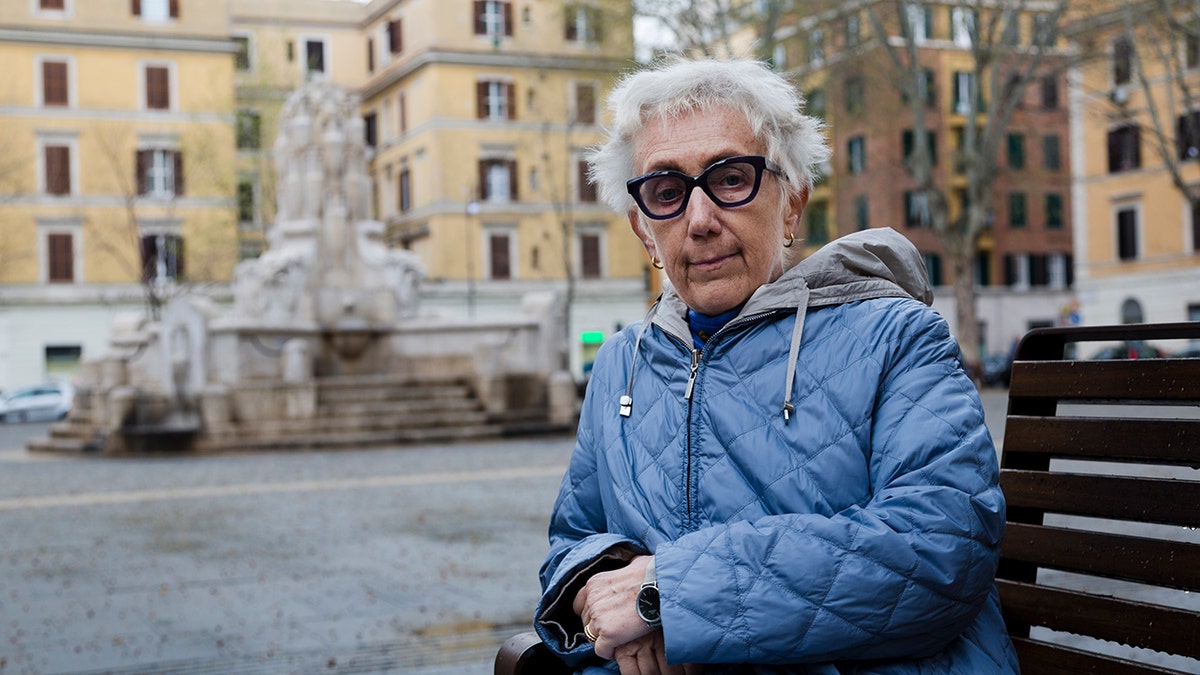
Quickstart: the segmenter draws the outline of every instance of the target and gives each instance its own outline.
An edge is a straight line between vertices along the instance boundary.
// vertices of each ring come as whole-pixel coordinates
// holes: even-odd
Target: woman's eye
[[[671,202],[676,200],[681,196],[682,192],[680,189],[673,187],[664,187],[657,190],[654,194],[655,200],[661,203]]]

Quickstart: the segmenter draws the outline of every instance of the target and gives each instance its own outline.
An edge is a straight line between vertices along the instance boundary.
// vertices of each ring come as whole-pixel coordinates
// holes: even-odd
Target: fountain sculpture
[[[232,312],[222,312],[205,295],[181,293],[169,301],[157,323],[138,315],[115,323],[109,354],[85,360],[74,411],[49,437],[31,442],[32,450],[97,449],[113,454],[144,449],[209,451],[366,444],[503,432],[514,425],[569,425],[575,411],[574,382],[563,369],[565,307],[555,292],[526,296],[523,317],[482,322],[422,316],[418,309],[422,269],[415,254],[386,247],[383,224],[369,218],[371,189],[359,99],[324,81],[313,81],[293,93],[282,109],[274,156],[277,178],[277,216],[267,235],[268,249],[260,257],[239,263],[234,272]]]

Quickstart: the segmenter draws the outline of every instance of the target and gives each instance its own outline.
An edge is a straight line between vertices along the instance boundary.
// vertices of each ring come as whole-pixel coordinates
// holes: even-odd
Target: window
[[[1193,202],[1191,206],[1191,231],[1192,235],[1191,250],[1196,253],[1200,253],[1200,202]]]
[[[1132,260],[1138,258],[1138,244],[1139,232],[1137,211],[1133,208],[1123,208],[1117,211],[1117,255],[1120,260]]]
[[[1119,86],[1128,84],[1132,81],[1133,59],[1133,46],[1131,38],[1123,35],[1112,42],[1112,80],[1114,85]]]
[[[1058,83],[1058,78],[1054,75],[1046,75],[1040,78],[1041,105],[1044,110],[1056,110],[1059,106]]]
[[[515,160],[503,159],[485,159],[479,163],[481,192],[480,198],[487,201],[505,203],[515,200],[517,196],[517,168]]]
[[[1019,14],[1012,11],[1006,11],[1004,17],[1004,25],[1002,30],[1001,39],[1002,44],[1013,47],[1018,46],[1020,33],[1019,26]]]
[[[600,27],[601,23],[600,11],[595,7],[583,5],[578,5],[573,7],[569,6],[564,9],[565,22],[564,33],[566,41],[595,44],[601,41]]]
[[[165,22],[169,19],[177,19],[179,15],[179,0],[132,0],[132,14],[139,17],[146,22]]]
[[[904,163],[909,163],[912,159],[913,152],[915,148],[915,132],[911,129],[907,129],[902,132],[902,154]],[[932,130],[928,130],[925,135],[928,158],[931,165],[937,165],[937,156],[936,133]]]
[[[44,193],[52,195],[68,195],[72,193],[71,147],[67,145],[47,144],[43,146],[44,184]]]
[[[502,37],[512,37],[512,8],[510,3],[504,0],[474,0],[474,34],[485,36],[497,41]]]
[[[802,213],[807,225],[807,243],[811,245],[822,245],[830,241],[829,214],[828,202],[822,201],[818,202],[810,202]]]
[[[1071,282],[1071,274],[1070,269],[1071,261],[1069,255],[1062,253],[1050,253],[1044,257],[1047,274],[1047,285],[1056,289],[1062,289],[1068,287]]]
[[[1055,135],[1048,135],[1043,137],[1043,168],[1047,170],[1054,171],[1061,169],[1061,145],[1059,136]]]
[[[259,149],[261,145],[261,114],[255,110],[244,109],[238,111],[236,121],[237,121],[236,138],[238,149]]]
[[[992,285],[991,271],[992,265],[991,257],[989,251],[979,251],[976,255],[974,267],[975,272],[976,284],[981,287],[987,287]]]
[[[1178,159],[1185,161],[1200,159],[1200,111],[1193,111],[1177,117],[1176,134],[1176,147]]]
[[[1200,68],[1200,32],[1200,26],[1194,23],[1189,25],[1185,36],[1184,53],[1183,57],[1185,68],[1190,69]]]
[[[932,13],[925,7],[916,3],[908,3],[905,7],[905,13],[907,21],[906,27],[914,42],[920,44],[927,41],[932,32]]]
[[[922,255],[927,271],[929,281],[931,286],[937,287],[943,285],[943,273],[941,255],[934,253],[923,253]]]
[[[367,69],[369,73],[373,73],[375,70],[375,42],[373,38],[368,37],[366,43]]]
[[[846,108],[849,113],[854,114],[860,113],[863,109],[865,100],[865,96],[863,79],[858,76],[853,76],[846,79],[845,83],[846,93]]]
[[[179,280],[183,278],[183,238],[174,234],[159,233],[142,235],[141,243],[142,281],[147,282],[158,280]]]
[[[388,45],[390,54],[397,55],[403,51],[402,28],[402,23],[401,19],[395,19],[388,22],[386,30],[388,39]]]
[[[918,99],[924,102],[927,107],[933,107],[935,103],[934,74],[931,69],[923,68],[919,76],[916,80],[916,86]],[[911,101],[907,90],[903,90],[901,96],[902,103],[907,104]]]
[[[587,279],[602,278],[602,235],[598,233],[580,233],[579,238],[580,277]]]
[[[813,89],[808,92],[807,101],[808,112],[815,116],[824,116],[827,109],[825,91],[822,89]]]
[[[183,195],[183,169],[182,154],[177,151],[162,149],[138,150],[136,157],[136,182],[138,194],[144,196],[166,198]]]
[[[367,147],[372,148],[376,147],[377,143],[377,115],[373,111],[363,116],[364,124],[364,142]]]
[[[411,174],[410,169],[406,166],[401,168],[399,175],[398,191],[399,211],[406,212],[412,208],[412,197]]]
[[[1027,199],[1024,193],[1015,192],[1009,194],[1009,223],[1011,228],[1024,228],[1027,224]]]
[[[250,180],[243,180],[238,183],[238,218],[241,229],[251,229],[256,219],[257,203],[257,197],[254,183]]]
[[[45,11],[65,11],[64,0],[39,0],[39,9]]]
[[[152,110],[169,110],[171,106],[171,80],[169,67],[160,65],[146,65],[144,69],[145,101],[145,108]]]
[[[1140,167],[1140,130],[1137,124],[1125,124],[1109,131],[1107,136],[1108,166],[1109,173],[1113,173],[1135,169]]]
[[[973,45],[976,27],[976,15],[973,10],[963,7],[951,7],[951,16],[952,38],[956,46],[967,49]]]
[[[1016,288],[1029,288],[1031,280],[1031,264],[1030,255],[1023,253],[1010,253],[1005,255],[1005,285]]]
[[[1057,193],[1046,193],[1045,199],[1046,225],[1047,229],[1062,229],[1065,221],[1063,196]]]
[[[823,30],[819,28],[815,28],[810,31],[807,46],[807,59],[810,66],[817,67],[823,65],[825,57],[824,45]]]
[[[1052,46],[1055,38],[1056,27],[1049,14],[1034,14],[1033,21],[1032,44],[1036,46]]]
[[[591,125],[596,123],[596,85],[588,82],[575,82],[575,91],[574,121],[579,124]]]
[[[588,163],[581,159],[577,161],[577,169],[578,201],[585,203],[595,203],[597,200],[597,189],[596,185],[588,180]]]
[[[928,193],[920,190],[904,192],[904,204],[905,222],[908,227],[928,227],[931,222],[931,213]]]
[[[512,82],[490,81],[478,81],[477,86],[477,115],[479,119],[500,120],[510,120],[515,119],[515,88]]]
[[[953,110],[955,113],[965,115],[970,113],[972,108],[972,96],[977,96],[976,90],[974,73],[963,71],[956,71],[954,75],[954,87]],[[976,110],[982,107],[977,105]]]
[[[857,174],[862,173],[865,169],[866,158],[865,151],[865,138],[862,136],[853,136],[848,141],[848,170],[850,174]]]
[[[869,201],[867,195],[860,195],[855,198],[855,222],[858,230],[865,230],[870,227],[869,218]]]
[[[512,260],[512,250],[513,236],[507,232],[492,232],[487,234],[489,262],[488,260],[489,278],[497,280],[513,279]]]
[[[47,253],[47,268],[48,272],[47,281],[51,283],[73,283],[75,279],[74,270],[74,236],[70,233],[50,233],[46,235]]]
[[[68,106],[70,102],[69,69],[68,62],[59,60],[47,60],[41,61],[42,105],[49,107],[59,107]]]
[[[399,129],[399,133],[402,135],[407,132],[408,124],[407,115],[406,96],[405,92],[401,92],[398,94],[397,105],[397,112]]]
[[[1016,133],[1011,133],[1007,135],[1007,164],[1009,169],[1019,170],[1025,168],[1024,135]]]
[[[861,23],[860,16],[856,13],[852,13],[846,19],[845,27],[846,31],[845,39],[847,48],[857,47],[861,41]]]
[[[311,38],[304,40],[304,73],[306,79],[310,79],[315,76],[326,73],[327,63],[325,41],[321,39]]]
[[[235,61],[235,70],[245,72],[251,70],[251,57],[250,40],[249,36],[241,35],[234,35],[232,39],[235,49],[234,57]]]

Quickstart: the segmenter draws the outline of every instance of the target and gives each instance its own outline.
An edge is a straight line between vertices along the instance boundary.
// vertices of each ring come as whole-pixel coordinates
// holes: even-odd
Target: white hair
[[[829,158],[830,152],[824,137],[822,121],[801,112],[803,98],[792,84],[760,62],[748,60],[687,59],[672,57],[623,77],[608,97],[608,108],[614,116],[605,141],[588,152],[589,178],[597,185],[601,198],[612,208],[623,213],[635,206],[624,184],[634,176],[634,139],[651,119],[674,119],[685,113],[727,107],[742,112],[755,137],[763,141],[767,149],[767,158],[781,166],[785,173],[784,190],[789,196],[810,191],[816,178],[817,166]]]

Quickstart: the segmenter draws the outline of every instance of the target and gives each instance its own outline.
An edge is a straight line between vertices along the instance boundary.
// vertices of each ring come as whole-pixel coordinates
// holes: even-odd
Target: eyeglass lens
[[[679,172],[669,172],[649,178],[639,186],[638,192],[640,200],[651,216],[668,216],[675,215],[682,211],[693,185],[701,185],[705,191],[719,206],[730,207],[742,204],[752,197],[760,178],[759,167],[748,161],[735,160],[722,163],[711,167],[694,180]]]

